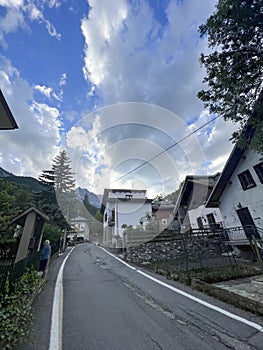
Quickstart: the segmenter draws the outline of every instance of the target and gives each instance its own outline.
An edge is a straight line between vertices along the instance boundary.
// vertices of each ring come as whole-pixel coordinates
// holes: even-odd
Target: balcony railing
[[[240,227],[225,228],[224,232],[229,240],[230,241],[234,243],[239,243],[240,245],[243,241],[244,244],[248,244],[250,240],[251,240],[253,236],[256,240],[261,241],[263,240],[263,229],[255,226],[243,226],[245,227],[240,226]]]

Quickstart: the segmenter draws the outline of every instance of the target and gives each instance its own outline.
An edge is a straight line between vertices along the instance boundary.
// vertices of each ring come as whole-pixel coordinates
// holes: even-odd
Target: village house
[[[103,244],[118,247],[123,245],[123,232],[126,226],[130,226],[134,227],[140,225],[141,219],[147,215],[151,215],[152,213],[151,202],[153,201],[146,197],[146,190],[112,189],[105,189],[102,202],[101,211],[103,218]]]
[[[222,214],[225,225],[226,231],[230,240],[233,245],[238,245],[240,249],[241,246],[249,243],[248,240],[253,235],[257,238],[262,238],[263,228],[263,167],[262,156],[251,149],[241,149],[235,146],[227,161],[220,177],[210,196],[206,205],[207,209],[215,207],[219,207]]]
[[[167,229],[170,230],[178,230],[179,226],[178,220],[174,220],[174,214],[173,216],[174,207],[174,203],[171,201],[163,200],[159,200],[161,201],[154,201],[152,204],[152,212],[153,216],[158,224],[159,230],[161,232]]]
[[[88,220],[86,218],[79,216],[78,217],[71,219],[70,224],[72,228],[73,232],[70,232],[69,236],[68,236],[70,240],[74,240],[74,236],[77,236],[77,241],[86,241],[90,240],[90,232],[88,224]]]
[[[205,204],[220,175],[219,173],[212,175],[187,175],[181,186],[180,192],[173,212],[174,217],[178,217],[181,233],[208,232],[213,232],[223,227],[223,219],[220,211],[217,206],[206,208]]]

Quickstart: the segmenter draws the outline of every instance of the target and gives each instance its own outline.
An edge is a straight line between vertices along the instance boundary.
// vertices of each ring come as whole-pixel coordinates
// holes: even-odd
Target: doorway
[[[259,238],[259,235],[256,229],[256,227],[253,219],[248,208],[246,207],[239,209],[236,211],[242,226],[243,226],[245,233],[248,239],[251,239],[251,236],[253,235],[256,237],[254,238]]]

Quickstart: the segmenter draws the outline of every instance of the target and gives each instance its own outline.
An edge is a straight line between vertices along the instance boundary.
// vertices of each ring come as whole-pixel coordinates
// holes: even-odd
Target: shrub
[[[4,350],[13,349],[27,339],[30,335],[33,318],[32,306],[31,305],[32,297],[36,291],[39,284],[40,279],[35,270],[28,270],[18,281],[12,288],[8,278],[5,287],[4,295],[0,295],[0,348]]]

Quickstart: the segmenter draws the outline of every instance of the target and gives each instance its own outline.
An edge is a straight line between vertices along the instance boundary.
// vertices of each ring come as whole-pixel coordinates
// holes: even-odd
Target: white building
[[[123,242],[123,233],[125,225],[128,226],[136,226],[140,224],[141,219],[152,212],[151,204],[152,200],[146,198],[146,190],[110,189],[105,189],[102,202],[101,211],[103,218],[103,243],[108,245],[117,246],[122,246]]]
[[[247,241],[251,234],[255,234],[258,238],[262,236],[263,228],[263,167],[262,156],[252,150],[246,149],[242,150],[235,146],[223,170],[221,175],[208,200],[207,208],[217,206],[220,208],[230,240],[237,245],[242,244],[242,241]]]
[[[180,191],[174,210],[174,215],[179,221],[181,233],[196,232],[200,231],[207,232],[215,231],[223,226],[223,219],[220,211],[218,207],[206,208],[205,204],[220,175],[218,172],[217,174],[208,176],[206,175],[187,175],[181,187]]]
[[[70,224],[74,232],[70,233],[69,236],[70,240],[73,240],[75,235],[77,235],[78,240],[82,239],[85,241],[86,241],[90,239],[90,232],[88,224],[88,220],[86,218],[79,216],[71,220]]]

